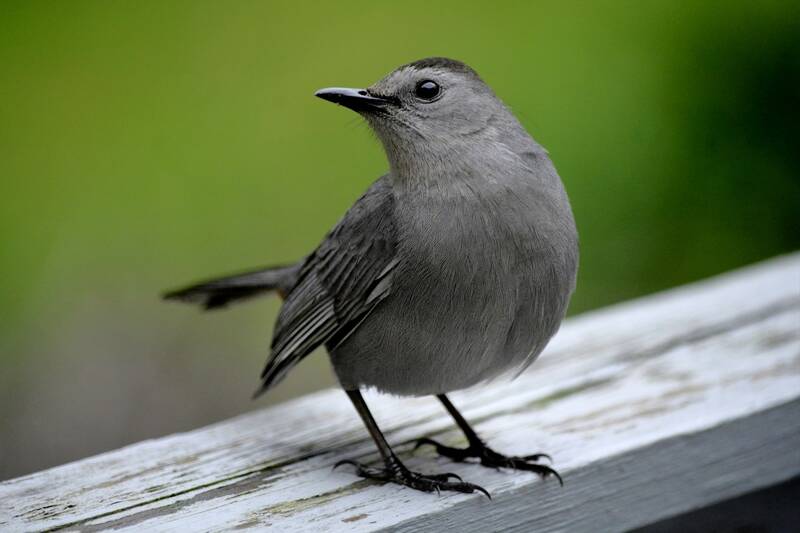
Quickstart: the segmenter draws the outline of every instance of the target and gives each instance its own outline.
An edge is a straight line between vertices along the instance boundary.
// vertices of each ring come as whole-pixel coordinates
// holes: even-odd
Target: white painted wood
[[[463,441],[440,405],[431,398],[402,399],[370,394],[366,398],[388,438],[410,467],[425,472],[453,471],[493,493],[492,502],[479,495],[431,494],[360,480],[344,467],[334,472],[330,467],[341,458],[377,459],[374,447],[342,391],[325,391],[190,432],[148,441],[63,466],[0,483],[0,531],[62,530],[211,531],[231,530],[346,531],[567,531],[621,530],[641,526],[800,475],[800,253],[699,283],[570,319],[537,364],[512,382],[502,381],[451,396],[455,403],[496,450],[516,454],[543,450],[552,453],[566,486],[525,473],[493,470],[470,464],[453,464],[424,449],[411,453],[411,443],[423,434],[458,444]]]

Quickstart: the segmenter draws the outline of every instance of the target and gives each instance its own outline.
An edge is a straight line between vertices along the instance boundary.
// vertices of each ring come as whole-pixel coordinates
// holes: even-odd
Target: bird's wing
[[[269,359],[262,373],[262,384],[257,396],[282,379],[293,366],[319,346],[325,343],[331,348],[346,339],[359,325],[372,309],[389,294],[393,270],[397,263],[395,255],[397,239],[391,187],[385,179],[380,179],[359,199],[313,253],[309,256],[300,271],[296,283],[288,295],[278,316]]]

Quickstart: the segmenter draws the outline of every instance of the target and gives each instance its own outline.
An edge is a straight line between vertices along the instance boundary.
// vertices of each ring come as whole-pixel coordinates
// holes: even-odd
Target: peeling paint
[[[363,513],[361,513],[363,514],[355,515],[342,519],[342,522],[346,523],[350,523],[358,521],[368,517],[370,515]]]

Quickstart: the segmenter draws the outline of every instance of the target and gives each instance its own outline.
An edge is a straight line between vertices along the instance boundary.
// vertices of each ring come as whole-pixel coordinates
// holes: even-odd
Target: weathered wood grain
[[[372,443],[342,391],[326,391],[187,433],[152,440],[0,484],[0,531],[69,530],[217,531],[231,529],[398,531],[441,531],[450,526],[461,531],[594,531],[633,528],[800,475],[800,253],[707,281],[570,319],[539,361],[513,382],[502,381],[451,396],[494,448],[509,453],[548,451],[567,482],[564,488],[529,474],[450,463],[423,449],[411,453],[411,443],[423,434],[459,444],[461,437],[437,402],[430,398],[402,399],[368,394],[367,399],[390,440],[412,468],[425,472],[453,471],[493,492],[493,502],[476,495],[418,493],[404,488],[360,480],[345,468],[331,472],[331,465],[343,458],[377,459]]]

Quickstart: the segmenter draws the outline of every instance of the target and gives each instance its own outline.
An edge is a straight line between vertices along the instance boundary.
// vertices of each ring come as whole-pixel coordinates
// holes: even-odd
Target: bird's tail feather
[[[207,309],[216,309],[224,307],[230,303],[248,299],[275,290],[284,296],[294,284],[301,263],[289,265],[270,267],[198,283],[185,288],[169,292],[162,296],[166,299],[198,304]]]

